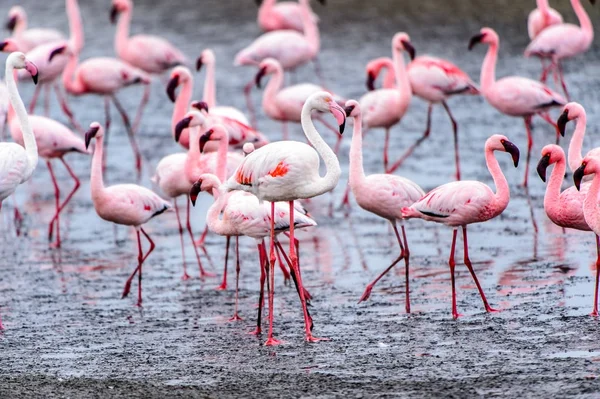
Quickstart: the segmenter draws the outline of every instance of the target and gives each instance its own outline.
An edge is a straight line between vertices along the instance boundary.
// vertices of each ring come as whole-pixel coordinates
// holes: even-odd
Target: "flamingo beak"
[[[115,24],[119,13],[119,11],[116,5],[114,5],[111,7],[110,14],[110,20],[111,24]]]
[[[560,133],[564,138],[565,135],[566,125],[569,121],[568,110],[564,110],[564,111],[561,115],[557,121],[557,125]]]
[[[582,162],[581,166],[574,172],[573,176],[574,184],[579,192],[580,188],[581,182],[585,174],[586,162]]]
[[[595,5],[596,0],[595,2],[595,0],[590,0],[590,3],[593,5]]]
[[[203,153],[205,145],[211,139],[211,135],[215,132],[213,131],[215,130],[211,129],[208,131],[200,137],[199,144],[200,148],[200,152]]]
[[[195,206],[196,201],[199,193],[201,192],[201,187],[202,181],[200,178],[199,180],[195,182],[190,190],[189,196],[193,206]]]
[[[197,72],[200,71],[203,65],[202,56],[201,56],[197,58],[196,63],[196,70]]]
[[[209,108],[207,103],[203,101],[196,101],[192,103],[191,106],[192,107],[199,110],[200,111],[204,110],[205,111],[208,113],[209,112]]]
[[[17,16],[12,16],[14,17],[9,18],[5,26],[7,30],[11,32],[15,29],[17,22]]]
[[[259,8],[262,4],[262,0],[255,0],[255,3]]]
[[[355,107],[354,105],[352,105],[345,107],[345,111],[346,117],[350,117],[351,114]]]
[[[538,174],[543,182],[546,182],[547,169],[550,163],[550,154],[548,153],[541,158],[537,166],[537,170]]]
[[[366,85],[369,91],[371,91],[375,90],[375,82],[376,78],[375,74],[371,71],[369,71],[367,77]]]
[[[176,96],[175,91],[179,84],[179,75],[174,75],[169,81],[167,85],[166,91],[167,95],[172,102],[174,103],[176,100]]]
[[[176,124],[175,131],[175,142],[179,142],[182,132],[189,127],[192,117],[185,117]]]
[[[4,42],[0,42],[0,51],[4,51],[5,47],[9,44],[8,43],[7,41],[2,41]]]
[[[51,51],[51,52],[48,59],[49,64],[53,59],[56,56],[64,53],[67,48],[67,46],[65,45],[63,45]]]
[[[262,78],[266,75],[267,70],[266,66],[260,69],[255,78],[255,83],[257,88],[260,89],[261,89],[261,82]]]
[[[413,60],[414,60],[416,53],[416,51],[414,47],[410,42],[406,40],[403,40],[401,41],[403,45],[405,50],[409,55],[412,61]]]
[[[473,49],[476,44],[481,42],[485,35],[486,34],[477,34],[471,38],[469,43],[468,48],[469,51]]]
[[[318,0],[319,3],[324,6],[326,5],[326,0]]]
[[[29,72],[32,77],[34,84],[37,84],[38,80],[38,69],[36,65],[32,62],[27,60],[25,62],[25,69]]]
[[[91,127],[85,134],[85,144],[86,150],[87,150],[92,139],[93,138],[95,137],[99,129],[98,125],[93,127]]]
[[[346,113],[345,111],[340,105],[333,101],[331,101],[330,104],[330,110],[331,114],[335,117],[339,127],[339,131],[342,135],[345,129],[346,117]]]
[[[515,167],[517,167],[519,162],[520,154],[518,147],[511,142],[507,140],[506,140],[502,142],[502,144],[506,152],[511,154],[513,161]]]

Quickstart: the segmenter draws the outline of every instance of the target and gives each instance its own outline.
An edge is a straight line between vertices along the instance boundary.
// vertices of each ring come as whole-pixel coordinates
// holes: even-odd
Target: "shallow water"
[[[96,216],[89,194],[89,158],[78,154],[67,157],[83,184],[63,218],[63,249],[51,250],[46,243],[47,225],[54,208],[54,193],[46,167],[41,163],[32,181],[19,188],[16,199],[26,214],[24,236],[16,237],[10,219],[10,200],[4,210],[0,271],[0,309],[6,329],[0,336],[0,397],[27,395],[29,388],[42,393],[78,397],[97,393],[146,397],[170,393],[208,395],[306,396],[340,394],[495,396],[554,393],[593,395],[598,368],[597,320],[592,319],[594,245],[591,233],[563,232],[546,218],[542,205],[545,186],[531,169],[529,193],[540,232],[535,238],[525,191],[520,187],[524,158],[516,171],[502,153],[498,158],[511,185],[512,199],[505,213],[493,221],[469,227],[470,255],[490,303],[503,311],[492,315],[483,314],[480,298],[464,265],[458,265],[458,307],[465,317],[453,322],[450,312],[450,278],[447,261],[452,231],[420,221],[407,222],[411,254],[411,317],[404,315],[404,280],[401,266],[382,281],[367,303],[356,304],[366,284],[395,258],[398,252],[391,230],[384,221],[353,206],[349,218],[340,211],[328,217],[329,195],[313,200],[308,206],[320,226],[301,234],[304,280],[314,298],[311,309],[316,335],[330,337],[332,341],[311,345],[303,343],[301,314],[295,292],[276,274],[276,333],[286,344],[272,349],[261,346],[262,340],[247,334],[253,327],[258,290],[258,270],[253,240],[242,239],[241,322],[228,323],[233,307],[233,263],[230,267],[228,291],[216,291],[220,277],[199,281],[192,251],[187,247],[187,265],[194,279],[182,282],[180,246],[174,214],[161,215],[147,225],[158,246],[144,267],[144,309],[135,308],[135,298],[120,299],[123,283],[137,262],[133,231],[118,227],[116,246],[113,227]],[[521,57],[527,41],[525,20],[533,1],[363,1],[331,0],[326,7],[314,6],[321,19],[322,49],[320,61],[328,88],[350,99],[364,94],[364,66],[371,58],[389,55],[390,40],[395,31],[408,31],[419,54],[429,53],[452,60],[477,80],[485,48],[467,52],[468,39],[486,24],[496,28],[502,40],[497,75],[539,76],[539,62]],[[159,33],[175,43],[193,60],[206,46],[216,50],[218,100],[245,109],[240,87],[254,75],[253,69],[232,67],[233,55],[259,34],[255,21],[256,8],[252,0],[205,1],[136,2],[132,32]],[[504,133],[525,152],[526,139],[522,120],[502,116],[478,97],[459,97],[449,101],[459,125],[463,177],[492,183],[481,152],[486,138],[493,133]],[[444,113],[435,109],[431,136],[397,172],[419,183],[426,190],[451,180],[454,174],[451,129]],[[156,164],[164,156],[180,149],[169,136],[171,106],[158,79],[138,137],[145,159],[142,183],[148,187]],[[585,149],[597,145],[599,48],[595,44],[588,54],[566,64],[566,78],[573,98],[586,106],[589,121]],[[108,2],[81,2],[87,41],[81,58],[113,54],[113,28],[108,22]],[[106,182],[132,182],[133,157],[119,119],[114,111]],[[392,159],[423,133],[427,105],[414,98],[407,116],[392,130]],[[62,1],[23,0],[31,25],[64,28],[66,22]],[[81,125],[105,118],[101,99],[93,97],[70,98]],[[372,173],[381,171],[382,131],[373,131],[365,138],[365,168]],[[535,120],[534,166],[542,146],[554,140],[554,131],[543,121]],[[224,239],[210,235],[207,246],[216,273],[221,274]],[[340,158],[345,176],[332,197],[337,205],[345,188],[349,143],[346,138]],[[259,128],[273,139],[281,138],[281,127],[258,113]],[[132,115],[142,92],[132,87],[119,95]],[[200,232],[209,198],[203,198],[193,213],[194,226]],[[311,65],[297,70],[295,81],[317,81]],[[67,174],[58,166],[63,194],[72,186]],[[565,0],[560,10],[568,21],[575,20]],[[51,115],[64,122],[64,117],[53,102]],[[200,97],[203,75],[197,75],[196,97]],[[293,137],[302,140],[300,127],[292,127]],[[595,22],[600,12],[586,4]],[[29,100],[33,88],[27,84],[23,96]],[[260,106],[260,92],[254,91],[254,104]],[[0,14],[12,4],[0,2]]]

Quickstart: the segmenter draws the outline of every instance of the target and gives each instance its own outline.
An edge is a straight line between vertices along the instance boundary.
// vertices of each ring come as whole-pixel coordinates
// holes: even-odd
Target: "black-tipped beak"
[[[538,163],[537,168],[538,175],[539,175],[543,182],[546,182],[546,179],[547,169],[549,165],[550,159],[550,154],[547,154],[542,157]]]
[[[181,120],[176,124],[175,131],[175,141],[178,142],[180,138],[183,131],[184,130],[188,128],[192,119],[192,117],[186,117]]]
[[[590,0],[590,3],[593,5],[595,5],[596,0],[595,2],[595,0]]]
[[[31,75],[32,77],[32,79],[35,85],[37,85],[38,81],[39,74],[37,71],[35,74]]]
[[[209,112],[209,108],[207,103],[203,101],[196,101],[191,104],[192,107],[199,110],[200,111],[204,110],[205,111],[208,113]]]
[[[5,41],[1,42],[0,43],[0,51],[4,51],[4,49],[7,45],[8,43]]]
[[[199,142],[200,152],[203,153],[205,145],[211,138],[211,136],[215,130],[211,129],[201,136]]]
[[[319,3],[324,6],[326,5],[326,0],[318,0]]]
[[[352,106],[348,106],[344,108],[346,115],[346,117],[350,117],[351,114],[355,107],[354,105],[350,105]]]
[[[375,82],[376,78],[373,72],[369,71],[367,75],[367,77],[366,86],[369,91],[371,91],[375,90]]]
[[[560,116],[557,121],[557,124],[559,132],[564,138],[565,135],[566,125],[569,121],[568,110],[565,110]]]
[[[346,119],[344,119],[343,123],[339,125],[339,130],[340,134],[343,134],[345,129]]]
[[[100,128],[96,126],[91,128],[85,133],[85,144],[87,150],[88,148],[90,143],[93,137],[94,138],[95,137],[99,129]]]
[[[166,92],[170,100],[174,103],[176,100],[176,96],[175,91],[179,84],[179,76],[177,75],[170,79],[170,80],[167,85]]]
[[[197,72],[200,71],[203,65],[202,56],[201,56],[197,58],[196,63],[196,70]]]
[[[65,45],[63,45],[51,51],[51,52],[48,59],[49,64],[53,59],[56,56],[64,53],[67,48],[67,46]]]
[[[473,49],[474,46],[478,43],[480,43],[485,35],[486,34],[477,34],[470,39],[468,47],[469,51]]]
[[[406,40],[403,40],[401,41],[405,49],[409,55],[412,61],[415,57],[416,56],[416,52],[414,47],[410,42]]]
[[[262,4],[262,0],[255,0],[255,3],[259,8]]]
[[[267,68],[266,67],[262,67],[257,74],[255,78],[255,83],[257,88],[261,89],[261,82],[262,78],[266,75]]]
[[[111,24],[115,24],[118,16],[119,12],[118,8],[114,5],[111,7],[110,14],[110,20]]]
[[[580,188],[581,182],[584,176],[586,165],[585,161],[584,163],[580,164],[582,165],[574,172],[573,176],[574,184],[578,191]]]
[[[201,192],[201,188],[202,180],[199,179],[199,180],[195,182],[190,190],[189,196],[193,206],[195,206],[196,201],[199,193]]]
[[[520,152],[517,146],[512,143],[512,142],[506,140],[502,142],[502,143],[506,152],[511,154],[513,161],[515,167],[517,167],[519,162],[520,154]]]
[[[10,17],[7,21],[5,26],[7,30],[11,32],[15,29],[17,22],[17,16]]]

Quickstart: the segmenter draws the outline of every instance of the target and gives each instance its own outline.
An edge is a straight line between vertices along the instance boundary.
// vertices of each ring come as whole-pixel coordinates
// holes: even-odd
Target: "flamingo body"
[[[188,194],[190,187],[189,181],[181,176],[185,173],[185,165],[187,157],[187,153],[175,153],[162,158],[156,168],[156,172],[153,178],[153,182],[157,184],[166,195],[171,198],[175,198],[185,194]]]
[[[547,6],[546,4],[547,11],[542,11],[539,7],[531,11],[528,17],[528,34],[530,39],[532,40],[539,35],[539,33],[549,27],[554,25],[563,23],[563,18],[561,14],[554,9]],[[547,0],[543,0],[546,2],[547,4]]]
[[[302,10],[299,3],[290,1],[275,2],[274,0],[265,0],[261,5],[259,9],[257,20],[259,26],[263,31],[294,30],[300,32],[304,32],[304,27],[302,17]],[[313,12],[312,18],[315,23],[318,22],[318,18]]]
[[[407,70],[413,94],[418,96],[430,102],[436,103],[446,100],[450,95],[469,92],[474,94],[478,92],[477,88],[468,75],[451,62],[438,58],[430,56],[421,56],[414,59],[408,66]]]

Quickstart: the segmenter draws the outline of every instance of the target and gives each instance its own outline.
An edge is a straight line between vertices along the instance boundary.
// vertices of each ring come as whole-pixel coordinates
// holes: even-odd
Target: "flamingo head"
[[[5,52],[12,52],[19,51],[19,47],[17,43],[14,39],[8,38],[1,42],[0,43],[0,51]]]
[[[212,174],[207,173],[200,175],[199,179],[193,184],[190,190],[189,195],[193,206],[195,206],[195,203],[200,192],[212,192],[213,189],[218,189],[221,183],[217,177]]]
[[[50,63],[57,56],[63,54],[72,55],[74,54],[67,44],[65,44],[58,47],[51,51],[48,57],[48,62]]]
[[[471,51],[476,44],[481,43],[492,45],[497,45],[499,41],[499,38],[497,34],[494,30],[490,28],[485,27],[480,30],[480,33],[472,37],[467,48]]]
[[[209,112],[209,108],[207,103],[203,101],[193,101],[190,105],[191,108],[194,108],[198,110],[199,111],[203,111],[203,110],[207,113]]]
[[[580,186],[584,176],[594,174],[600,172],[600,160],[592,156],[586,156],[582,161],[581,165],[573,174],[574,184],[578,191],[580,190]]]
[[[509,141],[507,137],[502,135],[492,135],[486,142],[486,149],[494,151],[500,151],[510,153],[515,167],[517,167],[519,162],[520,155],[520,151],[516,145]]]
[[[553,144],[551,144],[544,147],[541,152],[542,157],[538,163],[537,167],[537,171],[542,181],[546,182],[547,169],[550,165],[558,162],[565,159],[564,152],[560,146]]]
[[[176,66],[172,71],[170,75],[170,79],[168,83],[166,88],[166,92],[169,98],[173,102],[175,102],[177,97],[175,92],[178,86],[182,84],[186,83],[192,79],[192,76],[188,68],[181,66]]]
[[[116,23],[117,18],[120,13],[129,11],[131,10],[133,6],[131,0],[113,0],[110,12],[110,20],[112,24]]]
[[[399,32],[394,35],[392,42],[392,46],[393,50],[400,51],[406,51],[409,55],[412,61],[415,57],[416,53],[415,49],[411,43],[410,38],[408,34],[404,32]]]
[[[219,124],[215,125],[209,130],[200,137],[199,144],[201,153],[204,152],[204,148],[207,142],[211,140],[227,140],[228,144],[228,137],[226,129],[222,125]]]
[[[196,110],[192,110],[187,113],[176,125],[175,130],[175,139],[178,143],[182,133],[185,129],[193,127],[197,127],[204,128],[206,121],[204,115],[200,112]]]
[[[196,71],[200,71],[200,70],[204,64],[213,65],[215,62],[215,56],[213,50],[209,49],[205,49],[198,58],[196,62]]]
[[[345,128],[346,116],[345,110],[336,102],[333,95],[324,91],[313,93],[306,101],[305,106],[309,106],[313,109],[322,112],[329,112],[335,117],[339,127],[340,134],[343,134]]]
[[[276,59],[270,58],[265,58],[259,65],[259,71],[255,77],[255,81],[257,88],[261,89],[261,82],[263,77],[270,74],[274,73],[280,70],[283,71],[280,63]]]
[[[560,133],[563,137],[565,135],[566,125],[568,122],[578,118],[583,115],[585,117],[586,113],[584,108],[579,103],[573,102],[569,102],[571,103],[566,104],[564,108],[562,113],[557,121],[557,125]]]
[[[19,23],[26,21],[26,14],[24,9],[20,6],[13,6],[9,11],[7,21],[5,27],[9,32],[13,32]]]
[[[102,127],[99,122],[92,122],[88,130],[85,134],[85,145],[87,150],[88,148],[90,143],[93,138],[94,138],[98,139],[103,137],[104,132]]]
[[[369,91],[375,90],[375,82],[379,75],[382,68],[385,67],[389,68],[393,66],[393,61],[389,58],[385,57],[381,57],[370,61],[366,66],[367,78],[366,85]]]
[[[345,104],[345,111],[346,117],[355,117],[360,116],[361,112],[360,106],[358,102],[355,100],[348,100]]]
[[[38,69],[36,65],[32,62],[27,59],[25,55],[21,52],[12,52],[8,57],[6,63],[12,65],[16,69],[24,69],[31,75],[33,80],[35,84],[37,84],[38,78]]]

